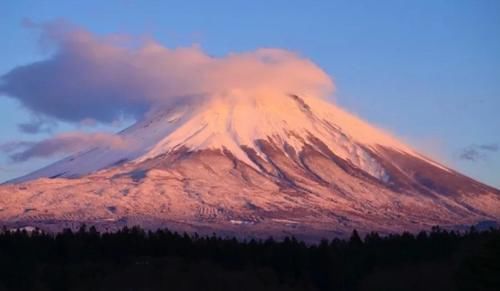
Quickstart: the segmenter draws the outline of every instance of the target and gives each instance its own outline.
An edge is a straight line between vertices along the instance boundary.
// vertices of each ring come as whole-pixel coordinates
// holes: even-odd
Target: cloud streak
[[[51,133],[53,129],[58,125],[55,121],[51,120],[44,119],[39,117],[34,117],[31,121],[23,123],[18,124],[18,128],[21,132],[29,134],[46,133]]]
[[[122,137],[114,134],[100,133],[89,133],[72,132],[62,134],[37,142],[27,142],[23,141],[17,142],[12,142],[0,145],[0,150],[8,154],[13,162],[23,162],[35,158],[47,158],[62,154],[68,154],[95,147],[106,147],[114,149],[126,149],[132,146],[129,141],[124,140]]]
[[[217,95],[231,95],[235,92],[244,93],[238,95],[246,95],[280,93],[290,93],[325,97],[331,95],[334,89],[333,83],[327,74],[312,62],[294,53],[285,50],[271,48],[259,49],[251,52],[235,53],[220,57],[210,56],[197,46],[185,47],[171,49],[151,39],[145,40],[123,35],[97,36],[83,29],[61,22],[54,22],[41,25],[31,25],[41,30],[41,43],[45,46],[55,47],[55,53],[48,59],[17,67],[0,77],[0,94],[19,100],[23,106],[35,114],[61,121],[81,123],[87,120],[94,120],[101,123],[110,123],[125,116],[140,117],[153,108],[181,102],[201,102],[206,98]],[[24,131],[37,131],[36,126],[23,126]]]
[[[500,146],[497,144],[491,143],[493,144],[472,145],[467,147],[463,149],[459,156],[460,160],[471,161],[477,161],[482,159],[486,159],[487,155],[492,153],[497,152],[500,150]]]

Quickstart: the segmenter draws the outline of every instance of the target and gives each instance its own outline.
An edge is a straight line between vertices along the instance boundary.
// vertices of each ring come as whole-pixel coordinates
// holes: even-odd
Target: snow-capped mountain
[[[10,224],[25,224],[59,228],[83,222],[104,227],[140,224],[146,227],[166,227],[188,231],[229,233],[243,235],[291,234],[314,237],[340,235],[352,230],[389,232],[393,231],[426,229],[434,225],[450,226],[467,225],[483,221],[500,219],[500,191],[464,176],[416,152],[390,135],[320,98],[287,94],[260,94],[245,96],[237,91],[226,94],[150,112],[144,119],[118,134],[127,144],[127,148],[97,147],[83,151],[0,187],[0,221]]]

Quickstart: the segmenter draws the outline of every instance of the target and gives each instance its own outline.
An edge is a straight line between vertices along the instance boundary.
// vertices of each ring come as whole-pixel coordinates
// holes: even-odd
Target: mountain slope
[[[284,94],[246,96],[233,92],[229,95],[215,96],[197,104],[189,103],[152,112],[145,119],[118,134],[130,145],[127,149],[95,148],[76,154],[0,188],[0,220],[14,224],[28,223],[57,228],[84,221],[110,227],[136,223],[151,227],[166,226],[181,230],[230,232],[238,234],[263,235],[286,233],[315,237],[333,234],[341,235],[355,228],[365,231],[377,230],[384,232],[422,229],[437,224],[449,226],[474,223],[485,220],[498,220],[500,216],[500,191],[466,177],[419,154],[393,137],[322,99]]]

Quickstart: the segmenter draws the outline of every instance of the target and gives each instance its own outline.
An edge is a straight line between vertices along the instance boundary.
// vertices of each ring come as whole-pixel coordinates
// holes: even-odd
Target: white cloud
[[[254,94],[264,94],[289,93],[322,97],[332,94],[334,85],[328,75],[311,61],[291,52],[281,49],[265,48],[250,52],[230,54],[222,57],[210,56],[197,46],[184,47],[171,49],[153,40],[139,40],[129,36],[115,35],[100,37],[80,28],[76,28],[67,24],[57,22],[36,26],[42,30],[42,41],[44,45],[51,44],[56,47],[55,53],[48,59],[15,68],[1,77],[3,82],[0,86],[0,93],[19,100],[23,105],[37,115],[77,123],[93,120],[103,123],[110,123],[125,116],[139,117],[152,108],[180,102],[203,102],[202,98],[223,94],[230,95],[234,92],[239,92],[238,96],[250,96]]]

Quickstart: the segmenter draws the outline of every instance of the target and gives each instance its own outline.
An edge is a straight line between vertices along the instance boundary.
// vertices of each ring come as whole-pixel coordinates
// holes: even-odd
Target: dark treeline
[[[456,290],[500,290],[500,230],[496,229],[480,232],[473,230],[461,233],[434,228],[430,233],[422,232],[417,235],[406,233],[381,237],[375,233],[369,234],[362,240],[355,230],[349,240],[325,240],[315,245],[307,245],[293,238],[277,241],[272,239],[239,241],[234,239],[182,235],[165,230],[146,232],[138,227],[126,228],[114,233],[99,233],[93,228],[82,227],[79,231],[66,230],[57,234],[48,234],[40,232],[12,231],[3,230],[0,234],[0,290],[229,290]]]

